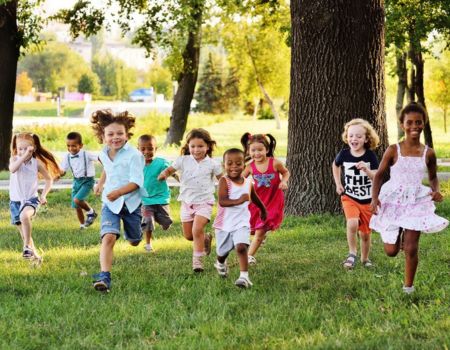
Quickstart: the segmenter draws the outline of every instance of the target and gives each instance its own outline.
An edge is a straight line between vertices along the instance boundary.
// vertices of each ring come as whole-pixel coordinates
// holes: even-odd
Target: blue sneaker
[[[94,221],[97,218],[98,214],[97,214],[94,209],[93,213],[87,215],[84,226],[86,227],[84,228],[91,226]]]
[[[98,291],[105,292],[109,292],[111,287],[111,276],[110,272],[100,272],[99,274],[93,275],[94,280],[93,283],[93,287]]]

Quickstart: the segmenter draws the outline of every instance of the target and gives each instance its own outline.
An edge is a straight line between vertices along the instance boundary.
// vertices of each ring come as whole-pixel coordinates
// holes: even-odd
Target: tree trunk
[[[407,58],[407,54],[398,48],[396,51],[396,72],[398,79],[397,89],[396,104],[397,128],[397,139],[400,140],[404,135],[404,130],[400,127],[400,123],[398,122],[401,110],[402,110],[404,98],[407,91],[407,69],[406,64]]]
[[[424,75],[424,62],[422,54],[421,45],[419,41],[415,43],[411,43],[410,57],[411,61],[415,67],[416,71],[415,78],[415,92],[417,96],[418,102],[426,109],[426,105],[424,91],[424,81],[423,83]],[[425,142],[429,147],[433,148],[433,144],[431,127],[429,117],[428,121],[425,125],[424,130],[424,134]]]
[[[291,75],[287,165],[292,174],[286,198],[286,213],[296,215],[329,212],[336,212],[341,209],[332,176],[331,165],[336,155],[343,146],[340,136],[345,122],[353,118],[363,118],[369,121],[380,134],[381,143],[377,153],[381,155],[387,145],[387,133],[384,108],[385,97],[384,76],[384,13],[383,0],[338,1],[332,0],[299,0],[291,2],[292,44]]]
[[[10,1],[0,6],[0,83],[0,120],[1,124],[0,133],[0,170],[7,169],[10,155],[10,144],[12,133],[13,122],[14,100],[16,80],[17,64],[19,56],[18,30],[16,21],[17,15],[17,1]]]
[[[259,105],[260,98],[259,100],[259,98],[255,98],[254,100],[254,104],[253,119],[255,121],[257,120],[257,116]]]
[[[443,110],[444,126],[444,132],[446,135],[447,131],[447,108],[444,108]]]
[[[178,88],[175,94],[174,99],[172,112],[170,120],[170,125],[165,142],[165,145],[175,144],[180,145],[181,141],[186,130],[187,121],[191,103],[194,95],[198,74],[201,40],[201,30],[203,5],[196,2],[196,7],[193,12],[193,27],[189,30],[187,43],[182,56],[183,62],[183,70],[178,79]]]

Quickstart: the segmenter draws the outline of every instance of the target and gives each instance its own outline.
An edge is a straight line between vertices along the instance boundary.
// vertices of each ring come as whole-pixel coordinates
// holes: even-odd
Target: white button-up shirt
[[[143,173],[145,162],[143,155],[135,148],[126,143],[116,154],[113,161],[108,155],[108,146],[104,147],[100,153],[99,158],[104,168],[106,175],[106,180],[102,195],[102,201],[113,213],[118,214],[125,203],[130,213],[137,209],[141,202],[141,194],[145,194],[146,191],[142,192],[144,178]],[[139,186],[139,189],[125,195],[121,196],[112,202],[108,200],[106,196],[112,191],[130,183],[134,183]]]
[[[65,154],[65,155],[61,163],[61,167],[66,173],[69,168],[72,171],[74,178],[87,177],[95,177],[95,166],[94,162],[98,160],[98,156],[84,150],[80,150],[75,156],[69,153]]]
[[[173,168],[180,172],[180,181],[181,179],[180,193],[178,197],[178,200],[191,204],[199,204],[207,202],[214,202],[215,182],[215,177],[222,173],[222,169],[220,163],[207,156],[199,162],[191,155],[185,155],[177,158],[172,164]]]

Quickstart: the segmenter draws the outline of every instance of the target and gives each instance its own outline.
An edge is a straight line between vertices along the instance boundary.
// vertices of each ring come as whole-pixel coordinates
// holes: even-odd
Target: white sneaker
[[[248,255],[248,264],[251,265],[256,265],[257,262],[255,257],[254,256]]]
[[[144,249],[147,250],[145,251],[149,253],[153,251],[151,244],[145,244]]]
[[[222,264],[218,261],[217,260],[214,264],[214,266],[216,269],[219,275],[220,276],[224,278],[227,277],[228,273],[228,267],[226,261]]]
[[[84,224],[80,224],[80,225],[79,229],[82,230],[86,229],[87,228]]]
[[[235,285],[240,288],[250,288],[253,284],[249,279],[241,276],[235,281]]]
[[[403,286],[403,288],[402,288],[404,293],[408,294],[412,294],[415,290],[415,287],[413,286],[409,287]]]

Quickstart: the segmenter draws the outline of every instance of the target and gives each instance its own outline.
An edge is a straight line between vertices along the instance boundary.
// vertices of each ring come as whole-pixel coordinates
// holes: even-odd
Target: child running
[[[113,259],[113,251],[116,241],[120,236],[120,221],[123,221],[125,239],[133,246],[137,246],[140,242],[142,237],[141,228],[141,191],[143,184],[144,157],[136,148],[131,146],[128,141],[131,136],[130,130],[135,124],[135,118],[126,112],[115,115],[109,110],[99,110],[93,114],[91,120],[94,132],[100,143],[106,144],[99,155],[99,159],[103,166],[104,170],[98,184],[94,189],[97,194],[102,193],[101,233],[100,263],[101,272],[94,277],[93,287],[99,291],[109,291],[111,287],[111,271]]]
[[[50,190],[53,182],[53,178],[59,177],[60,170],[54,156],[41,145],[39,137],[35,134],[22,132],[14,135],[11,144],[11,156],[9,164],[9,171],[11,172],[9,188],[10,200],[11,223],[17,226],[23,242],[23,248],[22,257],[25,259],[32,259],[41,263],[42,259],[37,253],[32,236],[32,218],[36,213],[40,204],[45,205],[47,201],[46,197]],[[38,178],[39,174],[45,179],[45,185],[39,197],[38,193]]]
[[[205,233],[205,227],[210,220],[214,203],[215,178],[220,178],[222,172],[221,165],[211,158],[216,143],[211,137],[208,131],[198,128],[190,131],[187,136],[185,145],[181,149],[181,156],[174,161],[171,166],[162,172],[157,179],[164,180],[177,171],[181,173],[180,179],[181,181],[180,192],[178,199],[181,203],[181,220],[183,227],[183,233],[186,239],[193,242],[193,261],[192,265],[194,272],[201,272],[204,270],[203,259],[203,255],[210,255],[212,235]]]
[[[408,294],[414,292],[414,279],[418,263],[418,252],[419,240],[421,232],[430,233],[441,231],[448,226],[448,220],[436,215],[433,201],[441,202],[443,197],[439,190],[439,183],[436,172],[437,168],[435,151],[420,142],[420,136],[427,121],[427,115],[422,106],[416,103],[411,103],[404,107],[399,116],[399,122],[405,134],[405,140],[397,144],[389,146],[384,154],[378,170],[374,176],[371,207],[374,214],[370,222],[370,227],[379,232],[384,243],[384,248],[387,255],[393,257],[397,255],[401,248],[405,253],[405,273],[403,291]],[[381,186],[382,178],[389,166],[390,168],[390,180]],[[428,176],[431,189],[421,184],[426,170],[428,170]]]
[[[152,252],[151,240],[156,221],[161,226],[163,230],[167,230],[173,222],[170,216],[170,210],[169,206],[170,200],[170,190],[167,181],[158,181],[157,176],[164,170],[170,166],[169,162],[163,158],[155,157],[157,147],[156,138],[151,135],[141,135],[138,140],[138,149],[143,155],[145,160],[144,175],[144,188],[147,194],[142,197],[142,231],[145,232],[146,243],[144,247],[147,252]]]
[[[94,162],[98,160],[98,156],[85,151],[83,149],[82,137],[80,133],[76,132],[69,132],[66,138],[66,143],[68,152],[64,157],[61,164],[62,176],[70,169],[74,178],[72,187],[71,202],[72,208],[76,208],[76,212],[80,225],[80,229],[85,229],[93,223],[97,216],[97,214],[93,208],[87,203],[86,199],[93,188],[94,184],[95,170]],[[83,210],[86,211],[86,220],[85,218]]]
[[[251,158],[251,163],[244,169],[243,176],[246,177],[251,174],[255,182],[255,189],[257,194],[261,199],[267,210],[267,219],[263,220],[259,213],[259,208],[252,202],[249,207],[251,214],[251,231],[255,236],[251,243],[248,254],[248,258],[249,264],[256,264],[255,254],[262,243],[265,239],[268,231],[274,231],[279,228],[283,219],[284,201],[284,195],[283,190],[288,189],[289,172],[282,162],[274,158],[274,153],[276,146],[276,139],[270,134],[255,134],[245,133],[241,138],[241,143],[244,148],[245,154]]]
[[[228,273],[228,268],[226,260],[230,252],[235,248],[239,259],[240,271],[240,277],[235,281],[235,285],[242,288],[248,288],[252,286],[248,273],[248,257],[247,252],[250,241],[250,212],[248,208],[250,200],[259,208],[262,222],[266,219],[266,209],[256,193],[250,178],[245,178],[241,175],[245,168],[245,155],[243,151],[235,148],[226,151],[223,156],[224,168],[227,176],[220,178],[218,186],[218,213],[213,225],[216,230],[217,252],[217,262],[214,264],[220,276],[227,277]]]
[[[372,215],[370,208],[371,196],[372,180],[378,167],[378,160],[373,150],[379,145],[379,138],[373,127],[366,120],[357,118],[352,120],[345,124],[342,136],[343,142],[349,146],[339,152],[334,161],[332,167],[333,175],[336,187],[336,191],[341,197],[341,201],[346,221],[347,240],[349,251],[347,258],[343,263],[344,268],[349,269],[353,269],[357,262],[357,233],[359,232],[361,248],[361,262],[364,267],[372,267],[373,265],[369,258],[371,244],[369,223]],[[341,181],[341,168],[344,172],[344,185]]]

